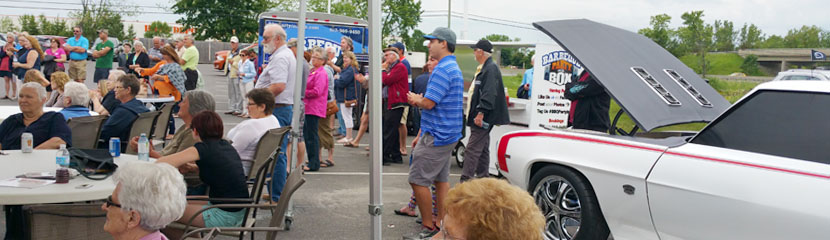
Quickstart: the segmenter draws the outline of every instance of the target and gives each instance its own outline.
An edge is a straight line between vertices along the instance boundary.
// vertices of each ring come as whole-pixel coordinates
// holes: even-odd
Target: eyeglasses
[[[113,202],[113,198],[111,194],[105,201],[105,204],[107,208],[114,206],[119,208],[123,207],[121,205]]]
[[[78,33],[76,32],[81,32],[77,30],[72,31]]]

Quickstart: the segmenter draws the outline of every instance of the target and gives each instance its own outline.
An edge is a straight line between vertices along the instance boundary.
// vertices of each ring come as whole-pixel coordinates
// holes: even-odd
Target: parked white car
[[[647,39],[620,33],[625,30],[599,26],[597,31],[585,30],[598,24],[585,20],[566,20],[534,24],[571,51],[620,103],[644,131],[651,131],[656,125],[649,125],[679,115],[689,119],[706,114],[705,109],[717,110],[715,117],[702,116],[710,124],[698,133],[685,132],[677,133],[654,132],[625,136],[565,130],[526,130],[507,133],[498,142],[498,168],[508,181],[529,191],[547,219],[545,239],[608,239],[610,234],[616,239],[827,239],[830,216],[830,147],[827,140],[830,130],[830,81],[775,81],[761,84],[733,105],[724,105],[719,96],[708,94],[712,89],[692,72],[686,80],[702,97],[709,98],[710,106],[700,105],[672,85],[665,75],[649,71],[650,84],[661,88],[663,96],[671,92],[674,102],[667,102],[666,107],[651,107],[643,114],[630,114],[641,110],[638,105],[625,105],[625,101],[652,99],[663,104],[659,97],[650,96],[648,86],[625,74],[609,75],[618,65],[635,64],[646,70],[664,68],[678,60],[666,53],[650,52],[653,43],[635,46],[627,46]],[[645,60],[615,53],[634,48],[650,58]],[[600,58],[592,58],[590,48],[603,48]],[[563,36],[555,34],[560,29],[579,29]],[[610,39],[622,45],[602,46],[604,39]],[[614,87],[618,80],[629,85],[632,89]],[[672,114],[647,114],[651,112],[661,113],[669,110],[679,110]],[[580,46],[580,41],[588,41],[589,47]],[[683,120],[672,120],[676,124]]]
[[[792,69],[790,70],[778,73],[778,75],[772,80],[775,81],[798,80],[809,80],[830,81],[830,70],[821,70],[799,69]]]

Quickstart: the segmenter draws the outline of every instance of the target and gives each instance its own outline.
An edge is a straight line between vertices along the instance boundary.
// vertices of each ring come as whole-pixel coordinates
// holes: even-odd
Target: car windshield
[[[786,76],[781,79],[784,80],[822,80],[814,76],[806,75],[789,75],[791,76]]]

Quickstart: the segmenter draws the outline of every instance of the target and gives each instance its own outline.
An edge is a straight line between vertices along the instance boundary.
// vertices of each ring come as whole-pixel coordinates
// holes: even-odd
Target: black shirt
[[[209,198],[249,198],[247,185],[240,158],[237,152],[230,143],[224,140],[204,140],[193,145],[198,151],[200,160],[195,161],[199,168],[199,173],[200,179],[210,187]],[[220,208],[223,210],[233,212],[241,210],[241,208]],[[217,202],[211,201],[212,204],[231,203],[229,202]]]
[[[111,114],[113,113],[116,107],[118,107],[121,103],[120,101],[116,99],[114,93],[115,95],[114,90],[110,90],[102,99],[102,106]]]

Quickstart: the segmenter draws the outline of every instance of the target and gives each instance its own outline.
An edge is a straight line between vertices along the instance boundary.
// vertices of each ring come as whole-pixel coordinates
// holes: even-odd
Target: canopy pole
[[[302,98],[305,88],[305,82],[303,82],[303,68],[305,60],[304,56],[305,38],[306,12],[306,0],[300,0],[300,6],[298,24],[298,31],[296,53],[296,67],[295,82],[294,87],[291,128],[291,132],[290,137],[293,144],[288,147],[297,147],[300,125],[300,114],[304,114]],[[293,198],[289,203],[288,209],[286,213],[286,217],[289,221],[293,221]],[[289,157],[290,161],[286,163],[292,171],[296,166],[296,159]],[[290,149],[285,149],[285,153],[291,153]]]
[[[381,155],[382,151],[381,132],[382,134],[381,123],[382,106],[381,97],[381,31],[382,27],[381,22],[381,0],[369,0],[369,49],[368,53],[369,57],[369,101],[368,99],[369,106],[370,154],[371,163],[370,182],[370,196],[368,209],[371,217],[371,238],[375,240],[382,240],[382,209],[383,205],[382,198],[382,160]]]

